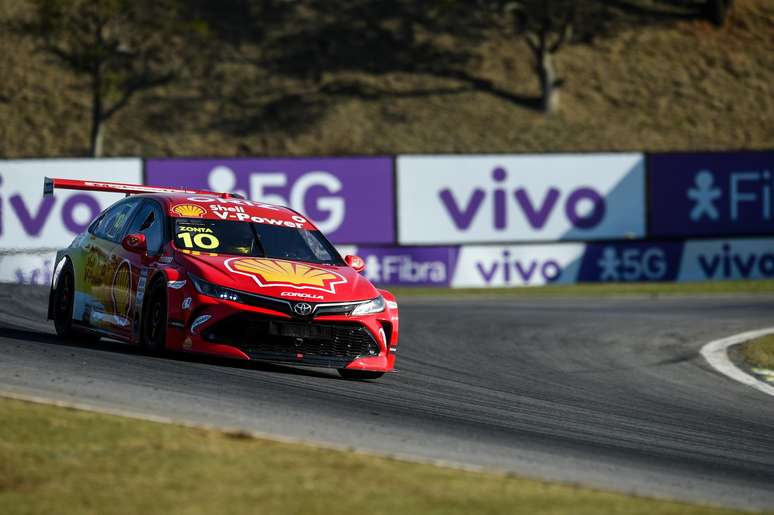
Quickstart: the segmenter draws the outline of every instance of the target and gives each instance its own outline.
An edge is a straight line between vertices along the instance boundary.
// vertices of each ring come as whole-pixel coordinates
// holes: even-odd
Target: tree
[[[140,93],[170,83],[185,65],[185,60],[179,53],[186,48],[180,36],[186,31],[190,34],[197,26],[178,22],[181,7],[177,0],[33,0],[34,10],[33,16],[19,27],[23,33],[33,36],[40,42],[40,50],[53,58],[59,64],[83,79],[91,95],[90,156],[101,157],[106,123]]]

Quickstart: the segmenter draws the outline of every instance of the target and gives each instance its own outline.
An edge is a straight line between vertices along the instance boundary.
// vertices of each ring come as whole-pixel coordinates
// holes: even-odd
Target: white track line
[[[734,365],[728,357],[727,349],[732,346],[770,334],[774,333],[774,327],[767,328],[746,332],[710,342],[704,345],[700,352],[707,362],[715,369],[721,373],[734,380],[754,388],[770,395],[774,396],[774,387],[759,380]]]

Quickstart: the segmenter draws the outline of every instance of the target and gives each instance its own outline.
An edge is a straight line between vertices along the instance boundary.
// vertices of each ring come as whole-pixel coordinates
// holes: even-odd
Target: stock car
[[[167,350],[207,354],[227,358],[335,368],[343,378],[374,379],[394,370],[398,339],[398,306],[393,294],[376,288],[361,273],[366,265],[361,257],[348,255],[344,258],[308,219],[290,208],[251,201],[234,194],[129,184],[45,178],[43,195],[53,195],[55,188],[125,193],[125,197],[102,212],[67,248],[57,251],[47,310],[58,335],[96,340],[104,336],[138,345],[153,353]]]

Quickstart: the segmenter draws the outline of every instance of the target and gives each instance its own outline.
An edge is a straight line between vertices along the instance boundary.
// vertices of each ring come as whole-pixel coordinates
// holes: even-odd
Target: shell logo
[[[123,317],[128,317],[131,306],[132,299],[130,294],[131,288],[131,268],[128,261],[124,260],[116,269],[113,278],[111,294],[116,315]]]
[[[204,216],[206,212],[205,208],[201,206],[193,204],[178,204],[171,209],[172,212],[182,217],[193,217],[200,218]]]
[[[279,260],[255,258],[232,258],[223,263],[230,271],[250,277],[261,287],[278,286],[301,289],[317,290],[335,294],[335,285],[347,283],[345,278],[338,273],[305,264]]]

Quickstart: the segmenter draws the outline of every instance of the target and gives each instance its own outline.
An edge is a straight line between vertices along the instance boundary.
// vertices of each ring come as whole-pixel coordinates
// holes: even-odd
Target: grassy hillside
[[[223,65],[204,94],[200,83],[187,81],[141,96],[106,126],[105,147],[106,155],[182,156],[201,155],[323,155],[346,154],[629,150],[758,149],[774,147],[774,3],[770,0],[738,0],[728,24],[719,30],[701,19],[675,19],[621,32],[588,45],[570,45],[558,55],[557,66],[568,82],[562,93],[562,111],[547,119],[518,98],[535,98],[539,86],[530,68],[528,51],[522,40],[493,37],[476,49],[478,57],[468,72],[513,96],[493,95],[456,79],[405,72],[374,75],[360,72],[331,72],[323,74],[321,86],[312,89],[288,78],[262,75],[244,64]],[[5,30],[0,36],[0,157],[83,155],[88,147],[89,96],[78,81],[34,51],[33,43]],[[25,0],[0,0],[0,18],[21,17],[29,7]]]

